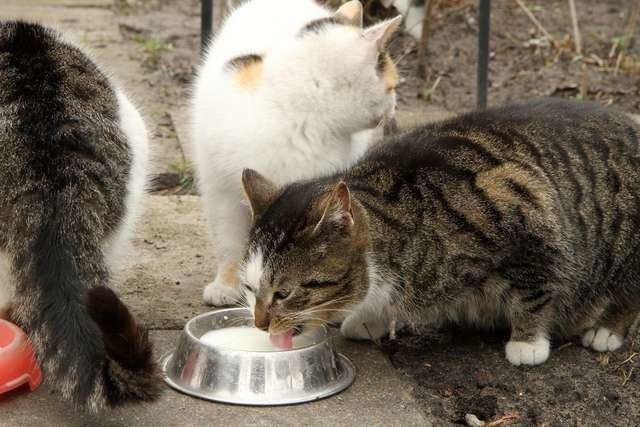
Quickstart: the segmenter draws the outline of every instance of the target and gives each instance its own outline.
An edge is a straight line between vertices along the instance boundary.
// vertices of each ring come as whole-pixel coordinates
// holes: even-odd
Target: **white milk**
[[[270,341],[268,333],[253,327],[247,326],[239,326],[213,330],[201,335],[200,340],[206,344],[217,347],[223,347],[229,349],[245,351],[283,351],[272,345]],[[293,349],[304,347],[315,344],[312,338],[307,336],[300,335],[293,337]]]

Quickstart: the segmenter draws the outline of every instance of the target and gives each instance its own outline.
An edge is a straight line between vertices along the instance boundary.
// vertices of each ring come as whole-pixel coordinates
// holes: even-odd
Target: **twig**
[[[556,351],[558,351],[571,346],[574,344],[572,342],[568,342],[564,344],[563,344],[556,349]]]
[[[520,419],[520,414],[516,413],[505,413],[505,414],[485,424],[485,427],[498,427],[507,425]]]
[[[442,78],[442,76],[438,76],[434,83],[430,88],[426,88],[422,93],[422,97],[427,101],[431,101],[433,94],[434,93]]]
[[[547,37],[550,42],[554,42],[555,40],[551,35],[542,25],[537,19],[526,5],[520,0],[515,0],[516,2],[538,29],[540,31]]]
[[[430,34],[434,7],[437,0],[426,0],[425,11],[421,36],[418,48],[417,58],[418,64],[418,76],[422,78],[426,78],[426,52]]]
[[[619,369],[620,367],[629,362],[633,360],[633,358],[634,358],[640,354],[640,353],[634,352],[626,359],[618,364],[614,369],[615,370]]]
[[[620,67],[628,49],[631,46],[638,23],[640,20],[640,3],[632,2],[629,8],[627,15],[628,18],[623,37],[622,36],[621,46],[619,46],[619,51],[614,70],[614,75],[618,74]]]
[[[582,55],[582,45],[581,36],[579,28],[577,15],[576,11],[575,0],[569,0],[569,4],[571,13],[571,17],[574,35],[575,47],[577,55]]]
[[[588,91],[588,79],[587,66],[584,62],[581,65],[581,77],[579,89],[580,98],[581,100],[585,100],[587,99]]]
[[[635,368],[636,367],[631,367],[627,375],[624,375],[624,379],[622,385],[623,386],[627,385],[626,384],[629,380],[630,379]]]
[[[621,49],[616,61],[614,69],[614,75],[617,75],[619,71],[622,61],[625,55],[625,49]]]
[[[626,48],[630,48],[640,17],[640,3],[632,2],[629,9],[628,14],[628,19],[625,31]]]

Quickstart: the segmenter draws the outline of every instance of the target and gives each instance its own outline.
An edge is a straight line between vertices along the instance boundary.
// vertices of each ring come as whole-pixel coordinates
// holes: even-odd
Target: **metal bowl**
[[[283,351],[242,351],[213,346],[200,341],[200,337],[211,330],[234,326],[253,325],[253,318],[250,311],[244,308],[234,308],[215,311],[195,317],[187,323],[182,333],[176,350],[164,356],[161,362],[165,380],[170,386],[181,392],[204,399],[220,402],[247,405],[286,405],[316,400],[338,393],[351,385],[355,377],[355,367],[346,357],[336,352],[327,328],[318,328],[313,334],[314,345]]]

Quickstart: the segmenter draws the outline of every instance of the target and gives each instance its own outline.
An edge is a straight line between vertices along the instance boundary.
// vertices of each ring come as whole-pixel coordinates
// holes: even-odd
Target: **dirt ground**
[[[503,350],[507,335],[455,330],[418,336],[402,336],[397,341],[383,344],[394,365],[415,384],[414,393],[424,411],[444,425],[465,423],[465,414],[473,414],[482,420],[494,420],[494,426],[508,424],[558,426],[591,425],[638,425],[640,421],[640,393],[638,353],[640,346],[628,346],[617,354],[600,355],[582,348],[576,343],[559,345],[545,365],[533,368],[515,368],[504,359]],[[527,4],[557,43],[547,46],[534,26],[515,2],[493,1],[490,73],[489,104],[496,104],[542,96],[557,96],[596,100],[635,113],[640,113],[640,43],[629,49],[627,57],[616,72],[617,49],[609,58],[612,46],[624,26],[623,14],[631,0],[582,0],[577,3],[584,50],[583,58],[576,58],[570,38],[571,27],[567,2],[562,0],[536,0]],[[121,0],[115,6],[125,49],[142,67],[147,88],[157,96],[153,114],[157,119],[156,136],[169,140],[177,139],[184,155],[184,108],[198,55],[199,1],[193,0],[176,2]],[[391,47],[403,75],[399,108],[416,112],[434,110],[463,111],[475,105],[475,72],[477,25],[475,1],[442,1],[444,8],[437,8],[427,53],[428,63],[426,80],[416,79],[416,42],[408,36],[398,36]],[[157,187],[160,194],[192,192],[188,162],[184,160],[170,164],[160,177]]]
[[[473,414],[482,420],[493,420],[499,425],[556,426],[631,426],[640,424],[640,385],[637,377],[638,363],[637,342],[616,353],[600,354],[583,348],[578,341],[555,344],[548,362],[538,367],[514,367],[504,357],[504,345],[508,339],[508,332],[493,333],[456,329],[401,337],[396,341],[382,344],[395,366],[415,383],[414,393],[426,413],[441,421],[443,425],[465,424],[465,414]]]
[[[577,2],[577,13],[582,41],[582,56],[576,55],[571,37],[572,31],[569,6],[567,0],[540,0],[524,2],[555,41],[549,44],[515,1],[492,1],[488,100],[490,106],[520,101],[535,97],[554,96],[595,100],[635,113],[640,112],[640,40],[630,46],[616,70],[616,64],[620,50],[611,48],[623,35],[626,23],[626,13],[633,0],[582,0]],[[401,98],[404,104],[411,107],[427,104],[455,112],[475,108],[477,45],[477,0],[440,0],[441,8],[435,8],[431,35],[428,40],[426,81],[416,79],[416,43],[410,36],[398,37],[391,47],[399,61],[405,80]],[[415,97],[426,95],[419,103]]]

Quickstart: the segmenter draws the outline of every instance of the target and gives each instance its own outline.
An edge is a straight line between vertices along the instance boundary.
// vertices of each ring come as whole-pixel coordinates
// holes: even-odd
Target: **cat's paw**
[[[505,348],[506,357],[510,363],[516,366],[523,365],[537,365],[543,363],[548,359],[550,351],[550,342],[546,337],[540,336],[534,341],[509,341]]]
[[[239,302],[241,298],[241,294],[235,285],[230,285],[221,281],[215,280],[207,285],[203,292],[203,300],[206,305],[213,306],[226,306],[235,304]]]
[[[595,329],[590,329],[582,335],[582,344],[584,347],[591,348],[599,352],[614,351],[620,348],[624,342],[623,337],[613,332],[607,328],[601,327]]]
[[[385,336],[389,332],[384,321],[375,319],[363,319],[359,316],[351,316],[344,320],[341,326],[341,334],[347,338],[357,340],[377,340]]]

